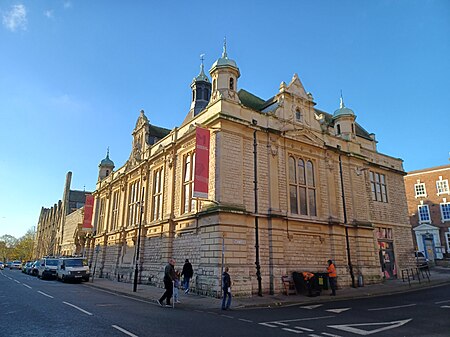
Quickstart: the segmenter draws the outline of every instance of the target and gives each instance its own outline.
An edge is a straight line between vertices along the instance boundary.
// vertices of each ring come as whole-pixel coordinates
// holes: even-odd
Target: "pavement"
[[[440,267],[435,267],[430,269],[430,277],[417,279],[404,280],[400,277],[394,280],[386,280],[382,283],[353,288],[351,287],[336,290],[337,296],[329,296],[331,290],[323,290],[320,296],[314,297],[309,297],[303,294],[291,295],[280,294],[272,295],[264,294],[261,297],[256,295],[249,297],[233,297],[232,302],[231,309],[247,308],[252,307],[273,307],[277,306],[302,305],[312,303],[320,303],[336,301],[346,299],[353,299],[387,295],[408,292],[437,286],[445,284],[450,284],[450,268]],[[85,285],[97,288],[118,294],[152,302],[157,305],[156,300],[160,298],[164,291],[163,288],[142,284],[138,284],[136,293],[133,290],[133,284],[124,282],[102,278],[95,278],[93,282],[89,281]],[[179,294],[180,303],[175,305],[176,308],[182,308],[196,310],[209,310],[221,308],[221,299],[207,296],[199,295],[192,292],[186,295],[181,288]]]

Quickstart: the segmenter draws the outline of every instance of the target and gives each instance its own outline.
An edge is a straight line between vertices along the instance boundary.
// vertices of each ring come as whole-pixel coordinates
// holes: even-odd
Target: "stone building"
[[[363,277],[366,284],[379,282],[384,278],[396,278],[397,271],[414,263],[403,176],[402,160],[378,152],[375,137],[356,122],[356,114],[341,101],[339,108],[332,114],[316,109],[312,94],[307,92],[296,73],[288,84],[283,81],[274,96],[265,100],[239,87],[240,70],[234,60],[229,59],[224,45],[223,55],[210,68],[211,81],[205,74],[202,63],[200,74],[193,80],[191,108],[181,126],[168,130],[154,127],[142,110],[132,133],[132,150],[129,158],[124,165],[106,176],[101,168],[95,193],[94,218],[95,235],[88,244],[91,251],[97,246],[97,276],[131,282],[138,250],[139,283],[162,285],[163,267],[170,257],[176,258],[179,269],[187,257],[194,266],[193,291],[214,296],[220,294],[220,276],[225,264],[231,268],[234,295],[282,292],[281,276],[297,271],[324,272],[328,258],[336,262],[340,286],[356,285]],[[203,163],[197,162],[196,133],[197,128],[205,129],[210,137],[206,147],[209,157],[207,192],[201,199],[194,192],[194,170]]]
[[[431,261],[446,257],[450,257],[450,191],[449,187],[450,171],[450,165],[445,165],[410,172],[404,177],[408,206],[409,217],[413,232],[414,242],[417,250],[423,252],[426,257]]]
[[[69,171],[66,176],[66,180],[63,195],[63,199],[49,209],[42,207],[37,227],[34,252],[34,256],[38,258],[46,256],[72,255],[81,253],[85,245],[84,239],[85,233],[82,233],[81,228],[83,220],[83,208],[87,194],[91,194],[91,192],[72,190],[70,188],[72,176],[72,172]]]

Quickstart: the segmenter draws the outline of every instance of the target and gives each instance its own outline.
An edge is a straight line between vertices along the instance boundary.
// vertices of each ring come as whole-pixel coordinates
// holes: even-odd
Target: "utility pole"
[[[139,220],[138,232],[137,237],[137,241],[136,252],[134,277],[133,292],[137,292],[138,274],[139,270],[138,269],[139,260],[140,246],[141,233],[142,221],[143,210],[144,192],[144,187],[142,187],[142,189],[141,200],[138,202],[140,215]]]

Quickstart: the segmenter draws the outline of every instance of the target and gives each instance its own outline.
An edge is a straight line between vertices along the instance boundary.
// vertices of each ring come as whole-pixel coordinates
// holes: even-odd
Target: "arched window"
[[[337,133],[338,135],[342,133],[341,132],[340,124],[337,124],[336,129],[337,127]]]
[[[298,108],[296,109],[295,118],[297,122],[303,122],[303,117],[300,109]]]
[[[303,159],[290,156],[288,160],[289,172],[289,194],[290,214],[296,214],[313,216],[317,216],[316,203],[316,191],[314,171],[314,166],[311,160],[304,161]]]
[[[234,78],[231,77],[229,81],[229,88],[230,90],[234,90]]]
[[[353,122],[352,125],[352,133],[355,133],[355,130]]]
[[[204,88],[203,97],[204,100],[208,101],[209,99],[209,93],[208,88]]]

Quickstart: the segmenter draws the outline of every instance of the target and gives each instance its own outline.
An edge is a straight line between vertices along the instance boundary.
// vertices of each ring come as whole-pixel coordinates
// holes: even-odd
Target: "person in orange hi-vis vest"
[[[336,296],[336,277],[337,277],[335,265],[333,264],[332,260],[328,260],[328,265],[327,269],[329,281],[332,292],[330,295],[332,296]]]

